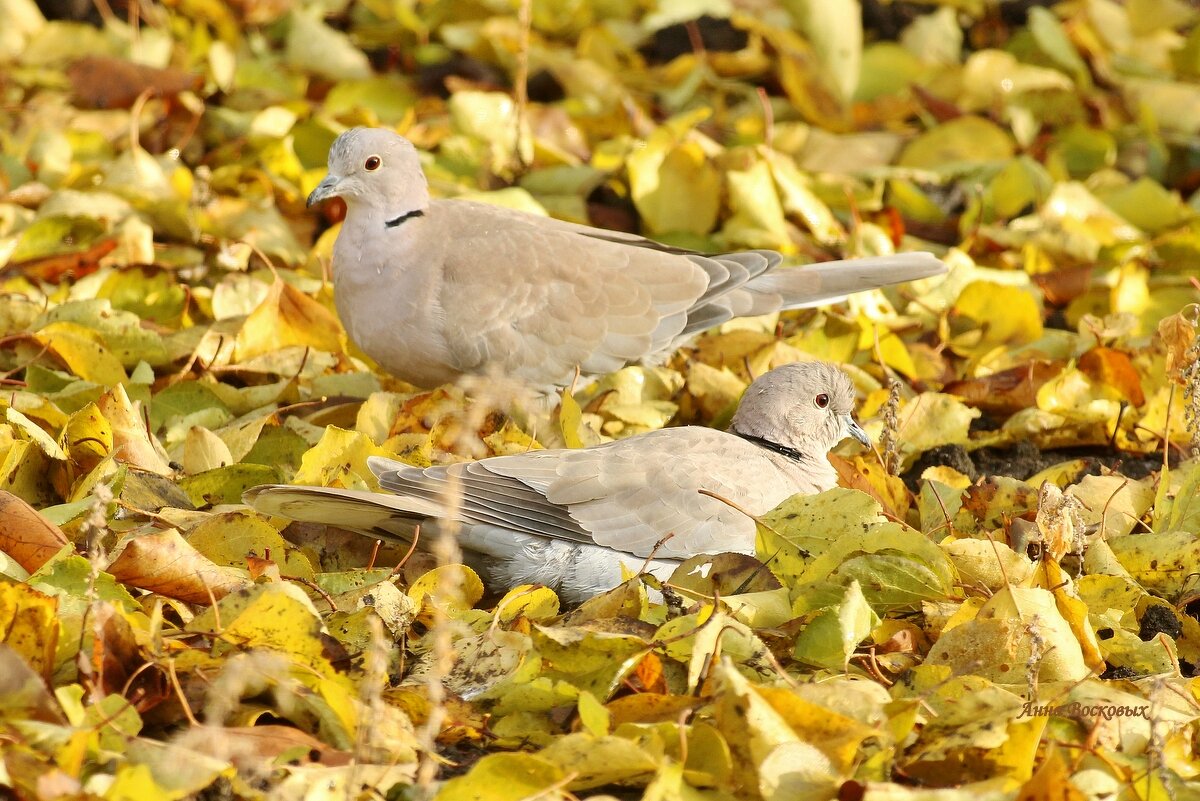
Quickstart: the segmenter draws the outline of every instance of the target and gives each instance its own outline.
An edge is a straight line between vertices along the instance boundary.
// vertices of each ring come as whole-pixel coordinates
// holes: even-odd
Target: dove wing
[[[422,469],[378,457],[369,462],[384,489],[431,504],[443,504],[447,492],[461,492],[459,517],[464,523],[493,525],[518,532],[607,547],[644,557],[681,558],[698,553],[753,549],[755,522],[723,502],[699,492],[702,488],[730,500],[753,514],[763,513],[797,492],[812,489],[778,466],[777,457],[737,437],[709,429],[688,427],[651,432],[635,438],[588,449],[536,451],[466,464]],[[656,543],[669,537],[656,551]]]
[[[567,384],[577,365],[586,373],[611,372],[667,346],[685,325],[687,312],[710,283],[704,270],[683,256],[581,237],[571,232],[542,226],[533,218],[483,204],[459,201],[434,202],[429,212],[452,238],[445,246],[440,302],[445,315],[445,337],[456,368],[465,372],[478,371],[491,364],[536,385]]]

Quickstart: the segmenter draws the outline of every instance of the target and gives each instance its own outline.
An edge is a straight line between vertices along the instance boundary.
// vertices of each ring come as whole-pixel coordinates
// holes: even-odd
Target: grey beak
[[[845,432],[866,446],[871,448],[872,442],[869,436],[850,415],[844,415],[843,420]]]
[[[325,177],[309,195],[306,202],[306,207],[311,207],[318,202],[337,195],[337,190],[339,181],[339,177],[332,174]]]

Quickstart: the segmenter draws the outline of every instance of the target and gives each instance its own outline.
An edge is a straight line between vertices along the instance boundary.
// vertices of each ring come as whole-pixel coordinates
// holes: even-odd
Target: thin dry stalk
[[[460,571],[446,570],[440,572],[436,597],[441,600],[432,604],[432,662],[426,684],[426,690],[429,707],[428,719],[419,734],[422,751],[416,782],[428,798],[432,796],[439,765],[437,757],[437,739],[447,715],[446,705],[447,693],[444,682],[454,665],[454,654],[451,624],[443,606],[447,599],[455,597],[461,592],[462,580]],[[432,545],[438,568],[461,563],[462,555],[457,538],[461,525],[458,519],[462,495],[457,477],[452,473],[447,476],[447,486],[444,498],[445,514],[438,525],[438,535]]]
[[[100,484],[93,490],[94,499],[80,529],[86,539],[89,572],[86,596],[88,603],[88,614],[93,625],[92,659],[89,663],[81,646],[77,663],[81,674],[88,679],[93,701],[99,703],[104,693],[103,667],[104,661],[102,650],[104,643],[103,618],[99,608],[102,603],[97,590],[97,582],[107,560],[103,541],[108,531],[107,511],[114,498],[112,490],[106,484]]]
[[[370,631],[370,644],[364,654],[364,675],[360,685],[362,711],[356,733],[353,755],[353,766],[356,771],[360,764],[374,761],[371,752],[371,744],[376,741],[376,724],[382,719],[384,702],[383,693],[387,683],[388,658],[391,644],[385,634],[383,624],[376,615],[368,619]],[[347,783],[347,789],[360,786],[355,777]]]
[[[898,434],[899,428],[899,421],[898,414],[901,396],[901,383],[893,378],[888,379],[889,396],[881,411],[884,424],[884,428],[879,440],[883,451],[883,466],[887,473],[897,476],[901,463]]]
[[[525,134],[528,103],[528,84],[530,37],[532,21],[532,0],[521,0],[518,11],[518,18],[520,33],[514,79],[515,113],[514,118],[516,129],[514,140],[515,146],[514,160],[523,173],[529,166],[524,157],[522,144]]]
[[[1183,383],[1185,425],[1191,441],[1190,457],[1195,458],[1200,457],[1200,329],[1185,354],[1184,364],[1180,373]]]

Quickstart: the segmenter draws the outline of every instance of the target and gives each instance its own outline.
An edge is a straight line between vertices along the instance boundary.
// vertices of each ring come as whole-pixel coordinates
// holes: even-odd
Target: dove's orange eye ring
[[[364,165],[365,169],[369,171],[376,171],[381,165],[381,160],[379,156],[375,155],[371,155],[365,160]]]
[[[816,396],[814,400],[816,406],[821,409],[827,408],[829,404],[829,396],[823,393]]]

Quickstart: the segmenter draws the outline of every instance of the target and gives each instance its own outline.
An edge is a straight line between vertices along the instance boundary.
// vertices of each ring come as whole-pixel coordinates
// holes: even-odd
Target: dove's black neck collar
[[[393,219],[385,221],[385,226],[390,229],[398,227],[407,221],[414,218],[423,216],[424,211],[417,209],[398,216]]]
[[[767,439],[739,432],[731,429],[730,433],[767,450],[781,455],[794,461],[801,462],[806,460],[807,456],[797,449],[788,447]]]

